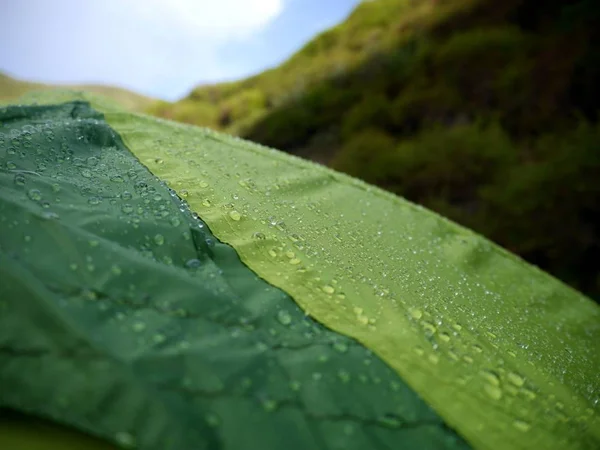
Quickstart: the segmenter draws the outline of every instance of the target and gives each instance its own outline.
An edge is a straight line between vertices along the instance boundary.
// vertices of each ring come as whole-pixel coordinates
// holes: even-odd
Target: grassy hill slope
[[[70,85],[68,86],[60,86],[65,88],[92,92],[103,95],[115,101],[129,110],[136,111],[143,111],[157,100],[140,95],[125,89],[100,85]],[[10,101],[16,99],[27,92],[40,90],[55,89],[59,86],[22,81],[15,79],[4,74],[0,73],[0,102]]]
[[[197,88],[178,103],[155,103],[148,111],[165,117],[220,129],[327,164],[409,198],[478,231],[596,298],[600,298],[600,182],[600,127],[598,123],[600,63],[599,15],[591,0],[548,0],[542,6],[535,0],[377,0],[361,3],[346,21],[316,37],[281,66],[239,82]]]
[[[368,57],[388,52],[398,44],[412,38],[416,29],[444,21],[448,16],[476,5],[480,0],[454,0],[445,2],[408,0],[374,0],[361,3],[344,22],[318,35],[282,65],[241,81],[197,87],[185,98],[175,103],[157,102],[149,109],[152,113],[183,122],[212,127],[234,134],[243,134],[250,131],[255,124],[271,113],[302,98],[313,88],[324,81],[341,76],[368,62]]]

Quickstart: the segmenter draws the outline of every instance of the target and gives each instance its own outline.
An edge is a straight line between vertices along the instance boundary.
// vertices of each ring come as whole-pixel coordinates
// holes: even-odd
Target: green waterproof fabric
[[[220,243],[177,195],[148,172],[123,145],[119,137],[89,105],[77,102],[56,106],[8,107],[0,111],[0,407],[40,416],[94,435],[121,447],[154,450],[239,449],[461,449],[469,447],[386,363],[353,339],[331,331],[304,314],[289,296],[266,283],[242,264],[233,248]],[[106,448],[90,439],[0,414],[0,448],[9,450]]]
[[[588,299],[475,234],[413,204],[341,174],[282,153],[210,131],[143,116],[119,112],[119,108],[83,93],[76,96],[89,99],[106,113],[107,121],[119,132],[132,152],[153,172],[184,197],[220,240],[231,244],[253,272],[291,295],[305,312],[332,329],[356,339],[382,358],[450,424],[478,449],[594,449],[600,447],[599,387],[600,383],[600,308]],[[63,92],[29,96],[22,101],[53,102],[73,98],[73,94]]]
[[[600,449],[600,308],[587,298],[474,233],[398,197],[321,166],[254,144],[207,130],[137,115],[108,111],[107,118],[141,162],[183,196],[222,242],[230,243],[253,271],[291,295],[305,312],[332,329],[357,339],[381,357],[477,449]]]

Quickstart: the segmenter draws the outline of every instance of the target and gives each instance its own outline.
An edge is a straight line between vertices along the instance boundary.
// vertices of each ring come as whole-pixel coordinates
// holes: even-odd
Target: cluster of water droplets
[[[276,194],[295,185],[295,178],[282,179],[266,187],[247,176],[231,173],[222,175],[236,184],[235,191],[221,192],[206,170],[192,193],[171,182],[171,189],[156,180],[119,143],[113,132],[99,119],[74,117],[8,132],[10,145],[6,148],[6,134],[0,133],[0,165],[10,177],[10,190],[20,202],[0,212],[4,234],[0,248],[45,280],[50,279],[58,308],[77,325],[80,335],[70,337],[89,341],[89,345],[107,356],[106,361],[120,361],[139,381],[130,386],[132,392],[140,386],[156,384],[157,390],[172,393],[176,411],[185,410],[191,415],[200,436],[204,427],[220,434],[224,443],[235,435],[231,427],[251,417],[268,416],[254,431],[257,442],[274,426],[314,448],[314,436],[297,431],[318,423],[323,429],[321,438],[344,448],[364,448],[371,432],[389,447],[398,436],[393,432],[433,418],[433,412],[398,377],[386,364],[352,339],[334,333],[313,320],[287,296],[247,271],[248,279],[238,288],[236,278],[244,269],[232,249],[219,243],[199,217],[216,209],[231,228],[255,224],[245,229],[253,251],[265,256],[266,262],[304,276],[315,297],[325,296],[333,305],[344,306],[362,327],[375,327],[374,315],[346,305],[345,274],[324,276],[317,263],[321,257],[334,262],[335,254],[303,232],[302,219],[288,213],[320,207],[318,200],[307,200],[306,206],[294,201],[279,202]],[[113,430],[114,442],[125,448],[134,448],[144,443],[144,431],[132,426]],[[50,406],[59,411],[75,411],[79,400],[62,394]],[[277,207],[271,215],[251,204],[254,194],[272,198]],[[451,444],[457,439],[451,431],[437,426],[434,432]],[[166,157],[152,157],[147,167],[169,165]],[[148,415],[164,408],[148,399]],[[300,413],[294,423],[287,419],[290,409]],[[110,366],[106,372],[119,377],[119,366]],[[322,238],[332,237],[335,230],[322,230]],[[193,202],[194,214],[187,205],[200,195],[200,202]],[[95,374],[82,372],[79,382]],[[384,296],[390,295],[383,286],[377,289]],[[8,316],[15,313],[8,303]],[[199,163],[189,165],[200,171]]]
[[[391,333],[394,327],[411,328],[410,346],[396,352],[399,370],[405,362],[413,367],[415,354],[421,371],[433,380],[443,372],[457,391],[457,398],[486,408],[502,410],[514,417],[513,428],[519,432],[530,433],[535,418],[544,413],[554,424],[570,422],[569,439],[577,439],[578,430],[584,430],[597,414],[598,378],[590,379],[590,363],[597,360],[593,348],[580,348],[577,335],[565,328],[566,318],[551,314],[554,308],[569,308],[568,302],[586,302],[537,271],[526,269],[484,240],[416,206],[408,204],[363,183],[335,175],[309,163],[285,159],[273,150],[217,135],[186,129],[170,146],[155,149],[170,159],[184,158],[180,179],[169,181],[215,228],[222,239],[236,242],[243,259],[251,261],[252,268],[269,281],[293,293],[305,312],[330,325],[342,324],[344,330],[366,337],[361,331]],[[592,343],[600,332],[592,319],[581,329]],[[582,374],[569,374],[567,367],[573,363],[586,368]],[[551,393],[560,382],[570,386],[558,396]],[[547,336],[547,321],[555,323],[556,336]],[[494,426],[482,416],[479,427]],[[403,373],[418,384],[419,374]],[[592,316],[598,318],[598,311],[586,306]],[[200,183],[179,181],[196,178]],[[574,408],[566,414],[567,402]],[[288,322],[284,314],[278,320]]]

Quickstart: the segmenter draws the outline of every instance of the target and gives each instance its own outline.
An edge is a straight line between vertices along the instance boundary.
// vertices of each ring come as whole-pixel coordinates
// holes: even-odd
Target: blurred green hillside
[[[69,85],[59,87],[80,91],[85,91],[97,93],[112,99],[125,108],[132,111],[143,111],[156,101],[154,99],[140,95],[125,89],[101,85]],[[55,89],[60,86],[46,84],[36,83],[18,80],[0,72],[0,103],[14,101],[27,92],[45,90]]]
[[[171,119],[216,128],[323,163],[411,199],[476,230],[597,299],[600,298],[600,126],[598,122],[600,66],[600,15],[592,0],[373,0],[363,2],[343,23],[317,36],[281,66],[238,82],[199,87],[177,103],[156,102],[146,111]]]

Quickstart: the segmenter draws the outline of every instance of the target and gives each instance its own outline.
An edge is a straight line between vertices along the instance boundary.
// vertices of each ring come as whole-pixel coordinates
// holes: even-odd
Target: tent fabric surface
[[[442,419],[377,356],[352,339],[329,330],[305,315],[289,296],[259,278],[243,264],[230,246],[220,243],[182,201],[133,157],[101,116],[81,102],[56,106],[7,108],[0,112],[4,132],[5,170],[1,177],[0,213],[3,218],[1,257],[3,312],[0,318],[0,406],[27,411],[82,429],[127,448],[158,449],[224,449],[259,448],[388,449],[401,442],[406,448],[469,448]]]
[[[445,425],[458,431],[473,447],[482,449],[555,448],[595,449],[600,443],[598,408],[600,320],[599,308],[585,297],[468,230],[390,194],[320,166],[253,144],[206,130],[124,112],[103,102],[94,102],[118,135],[104,124],[87,138],[102,145],[125,142],[100,168],[121,173],[128,164],[139,166],[128,150],[161,182],[150,176],[154,189],[169,193],[173,202],[184,200],[202,221],[191,215],[179,225],[191,231],[193,245],[203,245],[210,254],[225,243],[233,259],[269,291],[277,292],[291,309],[268,308],[242,288],[240,310],[226,308],[233,319],[245,321],[244,308],[254,307],[254,315],[284,328],[260,345],[269,356],[292,336],[292,328],[308,322],[325,334],[310,331],[303,350],[313,350],[319,334],[344,344],[328,343],[326,354],[291,352],[289,357],[308,372],[292,382],[300,404],[306,407],[305,390],[322,381],[335,380],[334,386],[352,385],[348,394],[334,395],[331,385],[317,396],[324,408],[345,407],[359,413],[356,404],[344,404],[368,386],[380,386],[378,393],[363,398],[366,411],[386,404],[378,396],[390,399],[389,407],[372,411],[375,421],[360,448],[395,448],[406,438],[405,448],[428,448],[414,439],[424,439],[433,448],[465,445]],[[133,211],[124,215],[113,208],[104,211],[105,224],[95,232],[98,237],[86,251],[101,260],[119,249],[125,261],[144,259],[132,289],[152,290],[151,298],[192,298],[183,281],[174,290],[149,271],[169,271],[169,280],[178,280],[174,255],[179,241],[159,232]],[[54,275],[57,247],[36,222],[28,242],[8,239],[16,253],[27,251],[40,233],[47,249],[29,253],[44,261],[25,284],[16,282],[26,275],[8,257],[2,240],[3,270],[16,281],[5,286],[22,289],[2,298],[48,297],[40,277]],[[39,182],[56,166],[56,160],[25,169],[18,165],[47,157],[47,144],[21,149],[22,157],[8,155],[12,139],[26,138],[4,132],[11,122],[2,118],[4,141],[0,143],[6,179],[20,174]],[[67,107],[66,120],[102,122],[99,116],[81,102],[60,107],[42,108],[12,107],[3,113],[19,120],[34,120],[41,128],[31,134],[49,139],[43,127]],[[240,424],[207,411],[205,429],[192,420],[203,442],[218,442],[225,448],[244,448],[244,442],[225,444],[237,434],[225,429]],[[67,226],[69,210],[53,218],[51,207],[41,211],[76,234],[86,231],[101,207],[110,207],[110,200],[95,192],[82,192],[88,196],[83,227]],[[285,399],[261,396],[254,402],[270,414],[264,425],[274,440],[287,411]],[[89,181],[95,170],[85,166],[87,159],[73,154],[60,168],[72,182],[83,176],[83,186],[104,186]],[[176,427],[160,436],[176,440],[188,416],[171,425],[161,403],[149,420],[157,420],[151,428],[158,433],[160,423]],[[350,448],[336,440],[347,434],[348,442],[359,443],[358,437],[340,424],[322,434],[334,439],[333,444],[313,443],[315,448]],[[357,348],[369,355],[359,371],[346,369],[336,358]],[[89,278],[104,287],[114,286],[107,267]],[[36,101],[54,102],[72,99],[72,94],[45,94]],[[134,373],[159,377],[161,361]],[[123,220],[133,220],[139,232],[124,236]],[[19,317],[40,320],[38,310],[20,310]],[[390,378],[366,373],[376,362]],[[396,433],[392,445],[371,432]],[[93,304],[113,303],[92,289]],[[133,341],[128,357],[137,360],[140,343]],[[136,446],[153,445],[158,438],[145,436]],[[80,152],[92,151],[84,132]],[[152,330],[144,317],[140,339]],[[239,289],[237,278],[224,284],[231,290]],[[121,326],[134,325],[135,318],[125,317]],[[426,417],[427,426],[408,427]],[[125,417],[117,417],[112,425],[128,423]],[[115,326],[105,315],[102,327]],[[85,328],[86,321],[80,317],[74,324]],[[198,231],[190,219],[206,225]],[[136,435],[131,431],[122,431],[120,438]],[[423,398],[443,421],[418,399]],[[82,249],[74,249],[74,254],[87,255]],[[219,366],[209,364],[203,374]],[[241,331],[250,323],[237,323]],[[19,329],[14,318],[11,332]],[[317,436],[311,429],[305,438]],[[197,319],[207,318],[204,310]]]

